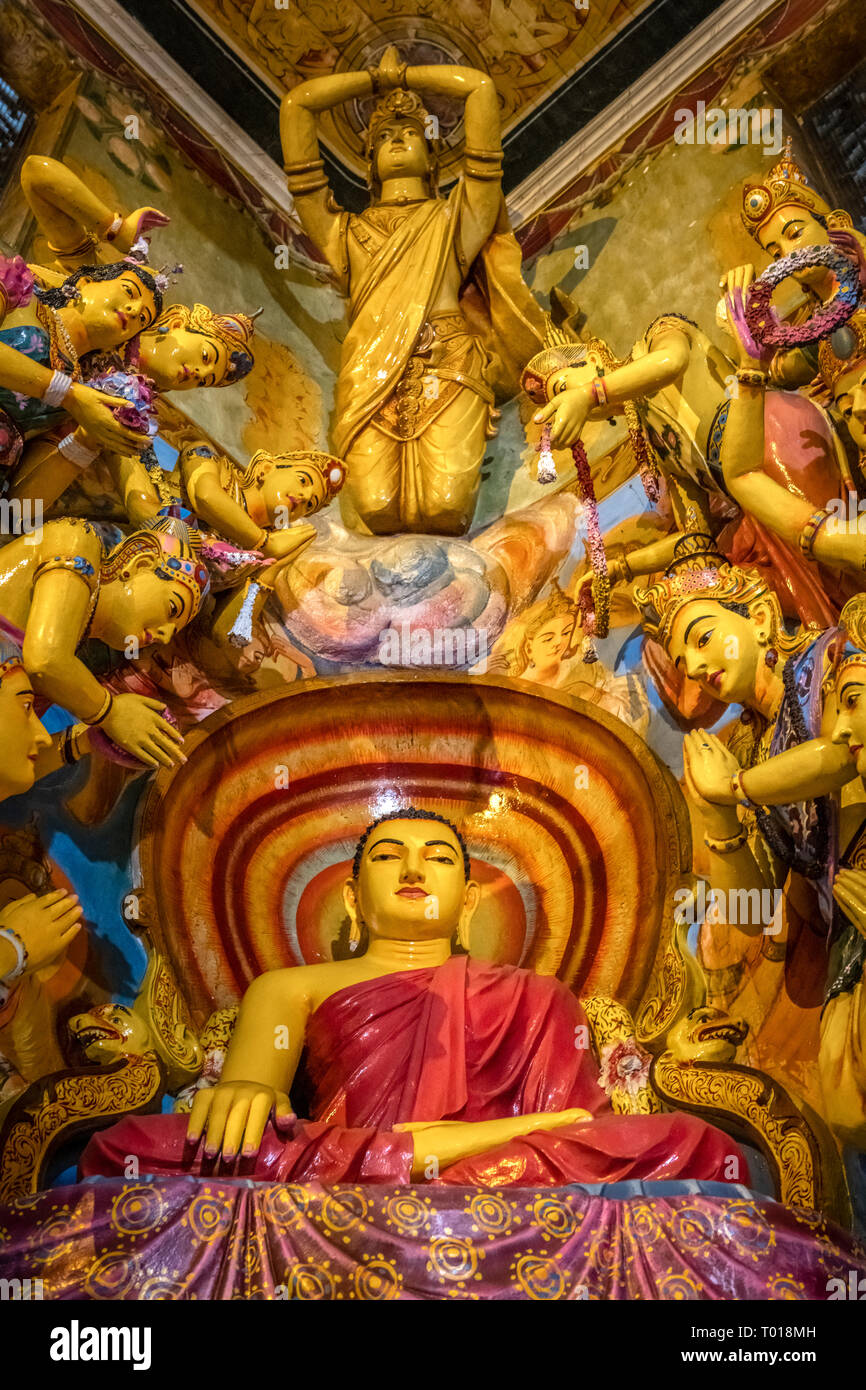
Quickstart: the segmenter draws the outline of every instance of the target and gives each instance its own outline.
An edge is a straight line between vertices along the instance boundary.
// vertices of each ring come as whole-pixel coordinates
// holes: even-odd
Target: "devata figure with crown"
[[[456,65],[406,66],[390,48],[375,71],[345,72],[315,79],[293,89],[282,102],[281,133],[289,186],[305,231],[327,260],[347,298],[350,319],[336,389],[332,446],[349,467],[341,499],[343,518],[348,528],[381,535],[407,531],[462,535],[470,525],[496,396],[516,392],[520,366],[538,347],[544,317],[520,277],[520,251],[507,226],[500,184],[502,165],[497,96],[491,78],[474,69]],[[371,204],[358,216],[339,209],[330,193],[318,149],[314,117],[319,111],[378,93],[366,143]],[[437,120],[425,111],[416,89],[465,100],[465,153],[462,176],[447,199],[439,198]]]

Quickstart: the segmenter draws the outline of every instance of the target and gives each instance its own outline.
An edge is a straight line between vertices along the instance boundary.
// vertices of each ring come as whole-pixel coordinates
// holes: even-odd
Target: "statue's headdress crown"
[[[852,370],[857,363],[866,359],[866,310],[860,309],[853,314],[846,324],[835,330],[830,337],[821,341],[819,348],[819,362],[821,374],[829,389],[833,391],[837,380],[843,375]]]
[[[790,137],[781,158],[770,170],[762,183],[747,183],[743,188],[741,217],[747,231],[756,238],[759,229],[779,207],[793,204],[802,206],[826,219],[832,214],[829,205],[810,185],[805,174],[793,157]]]
[[[677,545],[674,560],[662,577],[648,588],[635,590],[634,600],[641,613],[644,632],[663,646],[667,646],[674,621],[679,611],[688,603],[701,599],[727,604],[751,605],[757,599],[768,599],[777,611],[777,622],[781,625],[782,617],[778,602],[764,579],[756,572],[743,570],[729,563],[716,551],[711,536],[700,533],[688,533]]]
[[[101,580],[105,583],[117,578],[136,556],[142,554],[152,556],[154,573],[162,579],[177,583],[191,595],[193,615],[197,612],[210,587],[210,574],[201,554],[203,541],[200,532],[185,521],[178,508],[165,508],[161,514],[146,521],[110,552],[101,568]]]
[[[845,668],[856,665],[861,667],[866,666],[866,595],[858,594],[848,600],[842,609],[839,620],[839,625],[845,644],[839,653],[829,680],[835,680],[838,687]]]

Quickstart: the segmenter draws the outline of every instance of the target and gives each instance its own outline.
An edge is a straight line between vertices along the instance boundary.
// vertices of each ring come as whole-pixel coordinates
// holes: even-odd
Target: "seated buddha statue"
[[[178,518],[167,516],[154,519],[106,553],[97,532],[84,520],[47,521],[38,533],[14,539],[0,550],[0,618],[23,632],[23,660],[40,696],[61,706],[152,768],[180,760],[180,734],[163,718],[164,702],[132,694],[111,695],[76,653],[89,636],[130,657],[152,643],[166,643],[196,615],[209,586],[209,573],[200,556],[201,539]]]
[[[599,421],[637,407],[640,430],[630,429],[635,457],[652,457],[666,483],[674,527],[671,535],[608,561],[609,580],[613,586],[666,568],[680,536],[692,532],[719,531],[718,546],[737,565],[762,568],[792,613],[825,626],[834,622],[848,594],[828,592],[801,555],[787,519],[787,502],[803,498],[807,516],[842,494],[849,473],[843,449],[829,421],[814,402],[783,391],[761,392],[760,456],[746,484],[741,470],[724,467],[725,447],[735,402],[759,374],[766,381],[766,364],[750,361],[730,322],[736,363],[720,351],[697,325],[680,315],[668,314],[656,320],[633,348],[629,359],[619,363],[600,342],[558,344],[536,355],[524,369],[522,383],[531,399],[542,406],[532,418],[549,429],[551,448],[564,448],[580,439],[589,421]],[[736,521],[719,524],[715,517],[722,508],[730,516],[732,501],[742,510]]]
[[[346,468],[339,459],[319,451],[309,450],[280,453],[257,449],[244,470],[203,442],[188,445],[181,453],[179,467],[189,506],[208,528],[245,549],[257,551],[274,560],[297,556],[315,537],[316,531],[306,520],[337,497],[345,481]]]
[[[620,1116],[610,1108],[589,1049],[585,1013],[563,982],[528,970],[476,961],[463,953],[482,889],[472,880],[466,843],[452,823],[425,809],[407,809],[379,818],[361,837],[343,893],[350,924],[350,959],[269,971],[253,981],[243,998],[219,1084],[197,1092],[190,1114],[128,1118],[91,1139],[80,1162],[83,1176],[118,1174],[131,1153],[148,1174],[207,1173],[238,1161],[237,1174],[278,1181],[431,1182],[497,1186],[676,1177],[724,1180],[727,1156],[739,1154],[729,1137],[698,1119],[679,1113]],[[312,1097],[310,1119],[295,1118],[289,1096],[303,1055]]]

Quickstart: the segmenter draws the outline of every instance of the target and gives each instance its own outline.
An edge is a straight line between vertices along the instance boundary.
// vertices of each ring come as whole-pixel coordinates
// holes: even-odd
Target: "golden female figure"
[[[347,72],[311,80],[293,89],[282,101],[281,134],[288,181],[304,229],[328,261],[348,299],[350,320],[336,389],[333,451],[347,462],[349,477],[340,497],[343,517],[348,528],[381,535],[405,531],[463,534],[473,513],[494,398],[490,361],[480,338],[471,332],[461,309],[461,293],[478,257],[484,257],[484,292],[500,358],[530,339],[536,351],[543,316],[519,278],[519,252],[505,225],[500,184],[502,157],[496,92],[490,78],[475,69],[452,65],[406,66],[390,48],[375,71]],[[327,184],[317,144],[315,118],[318,111],[380,93],[367,134],[371,204],[362,214],[348,214],[337,206]],[[465,155],[462,177],[447,200],[438,198],[435,122],[424,109],[417,90],[465,99]],[[509,281],[508,296],[498,300],[497,281]]]

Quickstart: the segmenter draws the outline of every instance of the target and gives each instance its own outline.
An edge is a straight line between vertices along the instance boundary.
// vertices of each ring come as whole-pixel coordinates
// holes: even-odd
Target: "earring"
[[[159,327],[157,331],[160,335],[166,335],[169,331],[169,325],[164,325]]]
[[[778,652],[774,647],[770,646],[766,652],[764,658],[765,664],[772,670],[776,665],[778,661]]]
[[[348,948],[350,952],[356,952],[360,944],[361,938],[361,932],[359,923],[355,920],[350,923]]]

